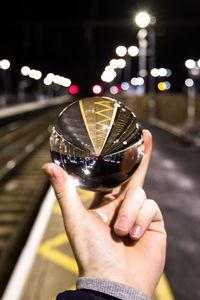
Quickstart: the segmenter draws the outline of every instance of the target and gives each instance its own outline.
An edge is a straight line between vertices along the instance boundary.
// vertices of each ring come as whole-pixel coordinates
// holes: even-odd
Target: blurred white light
[[[145,39],[143,39],[139,41],[139,46],[143,48],[147,48],[148,46],[148,41]]]
[[[124,57],[126,55],[127,51],[126,47],[121,45],[117,47],[116,50],[116,54],[121,57]]]
[[[150,22],[150,16],[147,12],[141,11],[143,12],[139,12],[136,16],[135,18],[135,22],[140,28],[144,28],[148,26]]]
[[[198,67],[196,67],[190,70],[190,71],[193,76],[198,76],[200,73],[200,68]]]
[[[56,84],[60,85],[64,87],[69,87],[71,84],[71,80],[62,76],[58,75],[54,75],[54,78],[51,74],[49,77],[48,75],[48,78],[52,78],[52,81]]]
[[[128,82],[123,82],[121,85],[122,90],[126,90],[125,91],[129,89],[130,86]]]
[[[119,92],[119,88],[116,86],[111,86],[110,89],[110,93],[113,94],[117,94]]]
[[[29,77],[33,79],[35,79],[35,76],[37,76],[37,70],[33,69],[31,69],[29,73]]]
[[[138,77],[137,80],[137,85],[142,86],[144,83],[144,79],[142,77]]]
[[[47,77],[45,77],[43,81],[44,84],[47,85],[51,85],[52,84],[52,80]]]
[[[185,61],[185,64],[186,68],[191,69],[195,67],[196,65],[195,61],[193,59],[189,59]]]
[[[157,68],[153,68],[150,73],[152,73],[150,74],[154,77],[158,77],[159,75],[159,70]]]
[[[164,83],[165,85],[165,89],[168,90],[171,88],[171,83],[169,81],[165,81]]]
[[[53,81],[55,76],[53,73],[49,73],[45,76],[50,80]]]
[[[61,76],[60,81],[60,83],[58,83],[64,87],[69,87],[71,84],[71,80],[67,78]]]
[[[148,76],[146,75],[148,74],[146,69],[143,69],[139,70],[138,74],[139,72],[139,76],[144,77]]]
[[[200,58],[197,62],[198,67],[200,67]]]
[[[167,71],[166,77],[170,77],[172,75],[172,71],[170,69],[166,69]]]
[[[123,69],[126,65],[126,61],[125,60],[121,58],[122,59],[118,59],[118,68]]]
[[[111,66],[109,65],[105,67],[105,71],[108,72],[114,72],[114,68]],[[118,62],[117,61],[117,63],[118,63]]]
[[[24,76],[28,76],[30,72],[30,68],[27,66],[23,66],[21,69],[21,74]]]
[[[190,78],[187,78],[185,81],[185,85],[188,87],[192,87],[194,85],[194,81]]]
[[[101,80],[105,82],[109,82],[114,81],[112,80],[116,77],[116,73],[113,69],[113,72],[104,71],[101,76]]]
[[[6,59],[4,59],[0,61],[0,68],[3,68],[1,69],[6,70],[10,68],[10,61]]]
[[[134,76],[131,80],[131,84],[135,86],[137,85],[137,78],[135,77]]]
[[[53,81],[55,84],[61,84],[61,76],[59,75],[55,75]]]
[[[112,59],[112,61],[111,59],[109,63],[110,65],[113,69],[119,68],[118,67],[118,60],[116,59]]]
[[[131,80],[131,84],[135,86],[142,86],[144,83],[144,79],[141,77],[133,77]]]
[[[41,79],[42,75],[41,71],[36,70],[35,74],[34,79],[37,80]]]
[[[159,68],[159,76],[161,77],[165,77],[167,74],[167,69],[163,68]]]
[[[128,54],[133,57],[138,55],[139,54],[139,50],[137,46],[130,46],[128,49]]]
[[[148,31],[147,30],[143,28],[144,29],[140,29],[137,34],[138,39],[141,40],[145,39],[147,37],[148,33]]]

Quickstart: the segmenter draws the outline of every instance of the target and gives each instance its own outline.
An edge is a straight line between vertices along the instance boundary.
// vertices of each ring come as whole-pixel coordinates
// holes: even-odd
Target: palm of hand
[[[115,233],[113,227],[121,202],[120,198],[112,195],[107,195],[95,205],[95,209],[91,209],[87,211],[85,216],[79,224],[81,230],[76,230],[78,244],[75,248],[80,249],[80,242],[82,250],[78,255],[79,259],[78,262],[80,270],[80,274],[89,277],[98,277],[112,280],[122,282],[145,292],[150,295],[153,292],[152,287],[157,285],[157,283],[163,270],[166,244],[166,236],[163,221],[152,221],[148,228],[140,239],[135,241],[128,236],[120,237]],[[81,237],[77,233],[80,232]],[[127,270],[127,266],[131,266]],[[148,276],[148,280],[144,279]],[[146,283],[148,281],[148,287]]]

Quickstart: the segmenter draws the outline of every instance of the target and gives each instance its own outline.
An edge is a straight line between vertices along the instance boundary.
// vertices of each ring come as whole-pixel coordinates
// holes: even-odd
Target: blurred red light
[[[74,95],[78,93],[78,86],[76,85],[71,85],[69,88],[69,93]]]
[[[97,95],[101,93],[102,91],[102,86],[98,84],[95,84],[92,88],[92,92]]]

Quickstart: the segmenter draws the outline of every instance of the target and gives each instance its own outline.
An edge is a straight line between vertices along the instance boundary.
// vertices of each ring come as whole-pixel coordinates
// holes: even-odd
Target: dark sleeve
[[[119,300],[119,298],[114,297],[100,292],[86,289],[79,289],[73,291],[69,290],[59,294],[58,295],[56,298],[56,300]]]

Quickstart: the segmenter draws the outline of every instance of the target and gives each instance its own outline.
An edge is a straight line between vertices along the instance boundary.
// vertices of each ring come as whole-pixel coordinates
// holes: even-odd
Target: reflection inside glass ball
[[[93,97],[81,99],[67,106],[59,115],[52,129],[50,140],[50,145],[52,160],[75,178],[78,182],[78,186],[89,190],[98,191],[106,191],[118,186],[125,182],[132,175],[139,165],[143,155],[143,138],[141,126],[133,113],[124,105],[114,99],[103,97]]]

